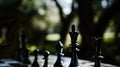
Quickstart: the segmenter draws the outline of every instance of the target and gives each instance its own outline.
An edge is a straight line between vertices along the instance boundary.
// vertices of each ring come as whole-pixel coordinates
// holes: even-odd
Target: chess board
[[[31,64],[24,64],[18,61],[10,59],[0,59],[0,67],[31,67]],[[94,62],[93,62],[86,60],[82,60],[80,59],[78,60],[81,67],[94,67]],[[54,64],[57,58],[55,55],[50,55],[49,58],[48,63],[49,67],[53,67]],[[65,67],[69,67],[70,61],[71,60],[70,57],[63,57],[62,59],[64,63],[64,65]],[[42,67],[44,62],[43,57],[44,56],[38,56],[38,61],[41,67]],[[117,66],[116,66],[108,64],[102,63],[102,67],[119,67]],[[32,61],[33,63],[34,57],[35,56],[30,56],[31,63]]]
[[[15,67],[11,64],[22,64],[20,62],[10,59],[0,59],[0,67]]]
[[[11,59],[0,59],[0,67],[29,67],[29,65],[25,64],[24,64],[21,62]]]

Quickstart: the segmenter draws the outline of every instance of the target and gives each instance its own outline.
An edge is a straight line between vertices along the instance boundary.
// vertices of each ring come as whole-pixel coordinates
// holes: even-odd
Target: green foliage
[[[115,35],[113,32],[106,32],[104,35],[104,43],[113,43],[115,38],[114,39]]]

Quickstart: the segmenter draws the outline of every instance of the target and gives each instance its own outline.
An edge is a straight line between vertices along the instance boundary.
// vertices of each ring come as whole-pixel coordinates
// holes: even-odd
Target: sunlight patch
[[[58,41],[60,39],[60,35],[56,33],[54,34],[49,34],[46,36],[46,40],[51,41]]]

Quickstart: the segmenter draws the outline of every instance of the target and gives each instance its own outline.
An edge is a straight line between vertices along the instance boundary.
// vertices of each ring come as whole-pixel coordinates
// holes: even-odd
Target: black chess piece
[[[93,37],[93,39],[95,46],[95,63],[94,67],[101,67],[101,59],[104,57],[100,54],[102,54],[101,49],[101,44],[103,39],[100,37]]]
[[[43,67],[48,67],[48,57],[50,53],[50,52],[46,50],[46,51],[43,52],[43,54],[44,58],[42,59],[45,59]]]
[[[60,57],[64,55],[63,52],[63,45],[60,40],[56,46],[57,58],[56,63],[55,61],[54,67],[64,67],[63,60],[62,62],[62,57]]]
[[[32,64],[32,67],[40,67],[39,63],[38,62],[39,49],[35,49],[33,53],[34,53],[34,60]]]
[[[75,25],[72,25],[72,32],[69,32],[71,39],[71,45],[70,43],[71,47],[71,50],[72,54],[71,61],[69,67],[80,67],[78,60],[77,52],[79,51],[78,47],[78,43],[75,41],[77,41],[77,37],[79,33],[76,29]]]
[[[29,48],[26,48],[25,52],[24,56],[25,54],[24,58],[25,56],[24,60],[25,59],[24,63],[29,64],[31,64],[31,62],[29,58],[29,52],[30,52]]]
[[[18,51],[18,55],[19,55],[17,60],[21,62],[22,62],[24,58],[23,57],[23,52],[21,47],[19,47]]]
[[[20,42],[21,42],[19,51],[19,55],[20,59],[19,60],[26,64],[31,64],[31,61],[29,59],[29,48],[26,47],[27,39],[25,31],[22,31],[20,38]]]

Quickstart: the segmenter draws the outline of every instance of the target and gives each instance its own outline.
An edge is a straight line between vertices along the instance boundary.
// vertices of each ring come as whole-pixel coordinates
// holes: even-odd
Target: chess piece
[[[18,51],[18,55],[19,55],[17,60],[22,62],[24,58],[23,57],[23,52],[21,47],[19,47]]]
[[[37,49],[35,49],[33,53],[34,53],[34,60],[32,64],[32,67],[40,67],[39,62],[38,64],[38,60],[39,50]]]
[[[22,31],[21,36],[21,40],[20,38],[21,43],[20,48],[20,57],[23,63],[28,64],[32,63],[31,62],[29,59],[29,48],[26,47],[27,39],[25,31]]]
[[[63,45],[60,40],[56,46],[57,58],[56,63],[55,61],[54,67],[64,67],[64,66],[61,56],[65,55],[63,53]]]
[[[79,51],[78,47],[78,43],[75,41],[77,41],[77,37],[79,32],[76,30],[75,25],[72,25],[72,32],[69,32],[71,39],[71,45],[70,43],[71,47],[71,50],[72,54],[71,61],[69,67],[80,67],[78,60],[77,52]]]
[[[25,54],[24,58],[25,56],[24,60],[25,59],[24,63],[29,64],[31,64],[31,61],[29,59],[29,48],[26,48],[25,52],[24,56]]]
[[[50,52],[46,50],[46,51],[43,52],[43,54],[44,58],[42,59],[45,59],[43,67],[48,67],[48,57],[50,53]]]
[[[95,44],[95,63],[94,67],[101,67],[101,59],[104,57],[100,54],[102,53],[101,50],[101,44],[103,39],[100,37],[93,37],[93,40]]]

